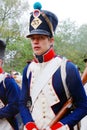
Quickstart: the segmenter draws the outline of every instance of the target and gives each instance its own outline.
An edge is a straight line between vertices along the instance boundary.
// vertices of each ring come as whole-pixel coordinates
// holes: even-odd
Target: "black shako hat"
[[[0,40],[0,59],[4,59],[5,52],[6,44],[3,40]]]
[[[58,23],[58,19],[56,15],[53,13],[49,11],[45,10],[41,10],[42,6],[39,2],[36,2],[33,7],[34,7],[34,11],[31,13],[29,25],[29,30],[30,34],[26,36],[28,38],[35,34],[39,34],[46,35],[50,37],[53,37],[54,35],[54,33],[56,29]]]
[[[87,58],[84,58],[84,62],[86,63],[87,62]]]

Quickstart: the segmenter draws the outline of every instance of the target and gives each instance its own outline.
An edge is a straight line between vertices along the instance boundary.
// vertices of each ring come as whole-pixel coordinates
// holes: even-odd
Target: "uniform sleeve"
[[[5,88],[4,89],[5,93],[3,101],[6,101],[6,105],[2,108],[0,110],[0,118],[8,118],[14,116],[18,113],[19,109],[18,111],[18,104],[19,96],[20,92],[18,86],[15,81],[12,77],[7,77],[4,82],[5,84]]]
[[[29,122],[32,122],[33,120],[28,107],[27,106],[28,102],[30,101],[29,92],[28,80],[26,76],[27,68],[28,67],[27,65],[24,69],[23,73],[22,86],[20,100],[19,102],[20,112],[24,125],[25,124]]]
[[[69,62],[68,61],[66,68],[66,74],[67,72],[66,81],[67,85],[70,93],[73,99],[73,102],[75,106],[75,109],[71,113],[61,120],[62,123],[64,124],[68,124],[70,128],[79,122],[87,113],[87,99],[85,91],[83,87],[79,73],[77,69],[73,63]]]

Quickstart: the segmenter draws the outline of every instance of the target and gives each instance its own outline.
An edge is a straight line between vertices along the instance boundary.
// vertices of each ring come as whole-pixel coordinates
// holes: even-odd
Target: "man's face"
[[[38,55],[42,55],[44,53],[49,49],[52,44],[53,46],[54,39],[52,38],[47,37],[49,36],[41,35],[33,35],[29,38],[31,39],[31,43],[34,54]]]

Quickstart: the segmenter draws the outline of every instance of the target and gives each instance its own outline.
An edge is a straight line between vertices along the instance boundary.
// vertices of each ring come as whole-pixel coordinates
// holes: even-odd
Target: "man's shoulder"
[[[6,78],[10,76],[8,73],[4,72],[5,73],[1,73],[0,76],[0,82],[4,81]]]
[[[9,84],[13,84],[15,80],[14,79],[11,74],[7,73],[5,73],[5,76],[3,81],[5,85]]]

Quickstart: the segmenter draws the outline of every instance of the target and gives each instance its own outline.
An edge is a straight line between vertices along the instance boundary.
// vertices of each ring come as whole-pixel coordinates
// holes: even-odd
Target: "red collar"
[[[55,53],[53,49],[54,48],[50,48],[45,54],[39,56],[35,56],[34,59],[35,62],[40,62],[40,63],[49,61],[50,60],[57,55]]]
[[[0,68],[0,73],[3,73],[4,72],[1,66]]]

